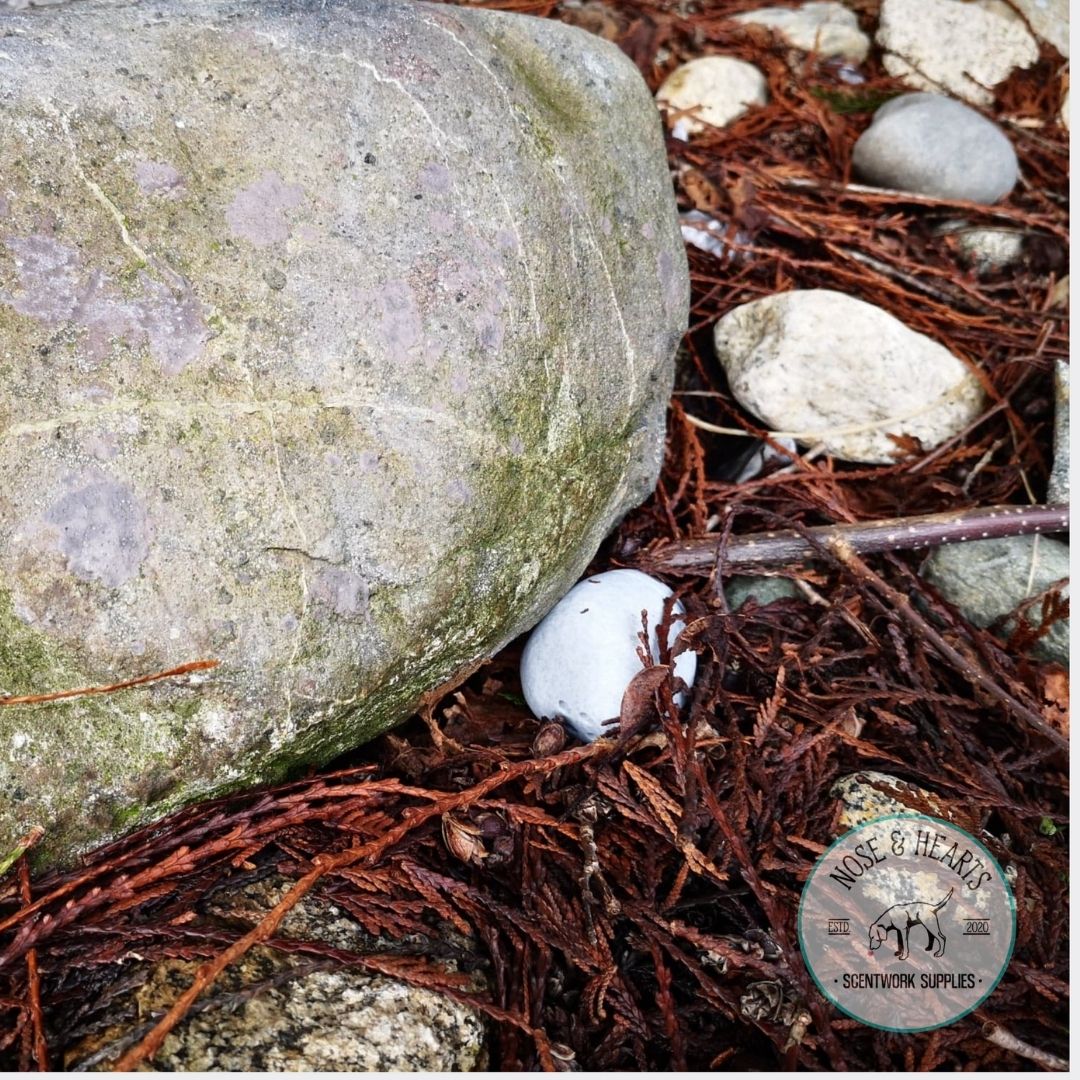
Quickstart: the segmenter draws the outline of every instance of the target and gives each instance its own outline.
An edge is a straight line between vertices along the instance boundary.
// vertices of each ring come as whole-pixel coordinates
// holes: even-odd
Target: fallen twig
[[[995,1023],[986,1023],[983,1028],[983,1035],[992,1043],[1036,1063],[1046,1069],[1054,1071],[1068,1071],[1069,1063],[1056,1055],[1032,1046]]]
[[[27,979],[27,998],[30,1017],[30,1027],[25,1030],[29,1035],[33,1058],[39,1072],[48,1072],[50,1067],[47,1044],[44,1032],[44,1021],[41,1000],[40,978],[37,951],[32,948],[26,953]],[[32,897],[29,868],[25,848],[19,863],[19,874],[20,896],[24,904],[30,904]]]
[[[1069,526],[1069,506],[1042,506],[1034,507],[996,506],[912,517],[810,527],[804,531],[786,530],[731,536],[721,553],[721,569],[796,563],[821,557],[811,538],[824,545],[839,540],[860,555],[892,551],[912,550],[974,540],[1067,531]],[[644,552],[638,561],[659,572],[711,574],[717,562],[720,536],[702,536],[669,544]]]
[[[114,684],[29,695],[0,697],[0,707],[7,706],[37,704],[78,697],[107,694],[170,678],[216,668],[220,662],[214,659],[206,659],[192,662],[170,669],[142,676]]]

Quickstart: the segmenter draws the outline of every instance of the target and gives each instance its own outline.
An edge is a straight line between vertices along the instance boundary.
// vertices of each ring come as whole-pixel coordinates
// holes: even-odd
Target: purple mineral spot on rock
[[[445,235],[451,232],[454,227],[454,218],[449,214],[442,211],[434,211],[429,216],[429,223],[431,230],[441,235]]]
[[[94,481],[64,496],[45,513],[45,521],[58,530],[57,546],[66,559],[68,570],[81,580],[98,582],[115,589],[135,576],[149,551],[149,524],[145,510],[130,486],[110,479]]]
[[[679,282],[674,269],[674,263],[671,253],[667,251],[661,251],[657,256],[656,262],[658,277],[664,293],[665,304],[670,308],[677,302],[679,295]]]
[[[0,295],[1,299],[19,313],[51,324],[70,318],[78,304],[80,255],[77,251],[45,235],[32,235],[25,237],[7,237],[4,244],[13,254],[21,291],[13,297]]]
[[[135,180],[143,194],[170,199],[181,198],[184,192],[184,180],[176,168],[165,162],[141,161],[136,163],[134,172]]]
[[[463,371],[455,371],[452,375],[450,381],[451,392],[458,396],[465,395],[468,391],[470,383],[467,372]]]
[[[205,319],[206,308],[195,296],[186,280],[176,291],[153,278],[143,270],[138,275],[144,298],[135,302],[136,330],[141,330],[148,338],[151,354],[167,375],[176,375],[200,355],[210,335]]]
[[[511,229],[502,228],[496,233],[495,240],[496,246],[502,250],[514,252],[518,250],[518,242],[517,237]]]
[[[88,436],[83,443],[83,450],[89,455],[101,461],[111,460],[120,454],[119,438],[115,432],[98,432]]]
[[[410,351],[420,344],[423,338],[423,327],[421,317],[412,288],[403,280],[398,279],[386,283],[373,295],[379,318],[379,334],[390,358],[397,363],[407,362],[410,358]]]
[[[290,234],[290,226],[284,215],[284,211],[297,208],[305,198],[301,185],[287,184],[280,175],[272,171],[266,171],[256,181],[239,191],[224,213],[232,235],[248,241],[258,248],[287,240]]]
[[[340,616],[349,617],[366,614],[368,609],[369,590],[366,581],[359,575],[348,569],[335,567],[321,571],[314,579],[311,586],[311,592],[314,598],[327,606]]]
[[[420,182],[425,190],[434,194],[446,194],[452,186],[452,177],[450,171],[444,164],[436,162],[430,162],[421,169],[419,176]]]
[[[473,499],[473,492],[469,484],[464,480],[459,478],[455,478],[446,485],[446,492],[451,501],[460,505],[468,505],[472,503]]]
[[[139,295],[128,297],[101,269],[84,269],[79,251],[41,234],[24,237],[6,237],[5,244],[15,257],[19,289],[13,296],[0,291],[0,302],[27,316],[51,326],[71,324],[83,331],[79,349],[88,362],[97,366],[107,358],[117,340],[135,348],[147,343],[151,354],[167,374],[175,375],[200,355],[209,337],[205,306],[197,299],[188,280],[156,264],[153,269],[173,282],[168,286],[146,270],[138,271]]]

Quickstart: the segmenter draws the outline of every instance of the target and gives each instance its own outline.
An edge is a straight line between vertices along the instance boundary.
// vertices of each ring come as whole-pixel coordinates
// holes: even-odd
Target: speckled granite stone
[[[882,816],[917,812],[952,820],[953,815],[934,793],[891,775],[874,771],[865,770],[842,777],[836,781],[830,791],[831,795],[841,801],[842,809],[838,824],[841,832],[850,830]],[[888,794],[880,788],[888,789]]]
[[[357,969],[311,972],[290,978],[290,971],[312,959],[259,947],[250,951],[239,964],[226,970],[200,1002],[201,1011],[192,1013],[169,1037],[152,1065],[156,1071],[469,1071],[484,1066],[484,1024],[480,1014],[437,993]],[[132,1041],[137,1029],[167,1008],[190,984],[201,961],[169,960],[139,967],[140,986],[112,1001],[97,1030],[66,1053],[65,1067],[105,1072]],[[307,898],[281,924],[279,936],[316,940],[354,952],[383,951],[388,944],[371,938],[331,904]],[[287,886],[279,878],[218,897],[209,907],[210,916],[254,921],[279,899]],[[129,965],[120,977],[131,981],[133,973]]]

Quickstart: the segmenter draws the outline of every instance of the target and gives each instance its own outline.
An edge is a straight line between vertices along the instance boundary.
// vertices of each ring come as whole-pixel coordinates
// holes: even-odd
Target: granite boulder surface
[[[609,528],[651,491],[659,467],[674,351],[688,318],[688,275],[656,107],[636,68],[610,43],[554,22],[493,12],[374,0],[162,0],[154,3],[89,1],[0,13],[0,694],[23,696],[122,683],[206,659],[218,665],[195,676],[162,678],[112,693],[0,708],[0,856],[34,824],[46,828],[40,858],[52,862],[197,798],[284,776],[296,766],[325,761],[407,717],[422,695],[532,626],[581,574]]]

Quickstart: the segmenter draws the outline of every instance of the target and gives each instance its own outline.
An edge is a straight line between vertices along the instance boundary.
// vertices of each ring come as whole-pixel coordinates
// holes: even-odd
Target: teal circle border
[[[1017,934],[1017,910],[1012,889],[999,863],[980,840],[947,820],[917,813],[897,813],[878,817],[865,822],[846,832],[836,839],[816,861],[802,890],[797,917],[796,929],[802,963],[822,996],[841,1013],[867,1027],[898,1034],[914,1034],[943,1028],[962,1020],[985,1002],[997,987],[1011,963]],[[1006,958],[997,977],[983,995],[968,1009],[949,1020],[919,1028],[900,1028],[871,1023],[847,1010],[829,993],[807,961],[803,937],[803,910],[807,892],[819,869],[833,850],[854,834],[885,821],[902,819],[938,823],[963,835],[982,851],[997,872],[1005,889],[1011,916],[1011,935]]]

